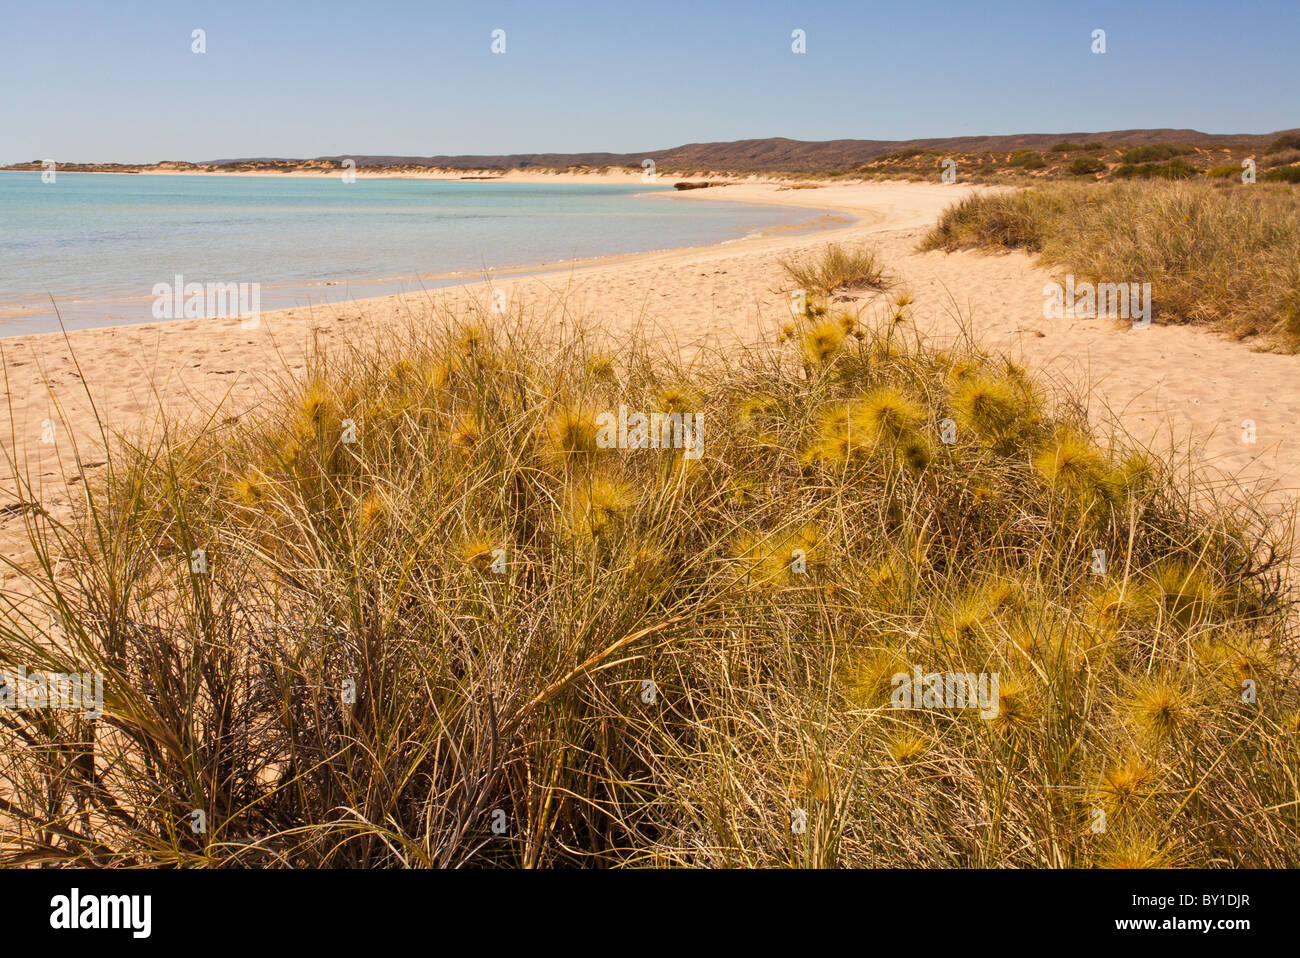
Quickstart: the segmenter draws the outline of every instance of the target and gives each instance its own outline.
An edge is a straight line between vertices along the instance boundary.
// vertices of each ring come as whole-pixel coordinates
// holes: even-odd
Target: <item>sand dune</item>
[[[681,346],[728,342],[770,335],[789,317],[788,286],[780,261],[834,242],[872,242],[915,299],[916,325],[935,338],[955,336],[964,324],[984,343],[1018,353],[1028,364],[1077,384],[1092,384],[1090,406],[1100,416],[1109,411],[1139,440],[1194,442],[1197,460],[1283,502],[1300,487],[1300,357],[1265,354],[1202,329],[1158,326],[1138,331],[1107,320],[1048,320],[1043,318],[1043,284],[1054,278],[1023,254],[917,253],[917,241],[946,205],[966,195],[972,187],[897,183],[825,186],[812,189],[749,182],[713,189],[663,195],[662,202],[689,202],[699,198],[795,205],[839,214],[826,229],[797,236],[784,230],[719,246],[611,258],[531,275],[502,276],[493,281],[517,305],[579,317],[613,331],[650,328]],[[488,296],[483,283],[400,296],[264,314],[259,328],[245,331],[236,320],[191,320],[0,340],[11,429],[2,444],[49,509],[65,512],[104,456],[94,414],[111,430],[129,433],[149,426],[158,403],[173,411],[222,417],[254,413],[275,376],[302,370],[305,348],[315,341],[327,345],[426,311],[432,301],[449,307]],[[22,557],[22,520],[13,472],[6,466],[0,498],[0,548],[11,558]],[[1256,443],[1243,443],[1243,420],[1255,423]]]

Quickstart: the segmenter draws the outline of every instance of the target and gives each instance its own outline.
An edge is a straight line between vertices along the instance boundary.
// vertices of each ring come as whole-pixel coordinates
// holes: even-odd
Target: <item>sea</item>
[[[476,280],[498,271],[556,269],[573,260],[728,242],[776,228],[794,228],[821,215],[819,211],[694,198],[675,202],[671,184],[602,185],[368,178],[360,171],[352,183],[341,178],[68,173],[55,171],[52,177],[39,172],[0,171],[0,336],[158,321],[158,284],[257,284],[261,310],[330,303]]]

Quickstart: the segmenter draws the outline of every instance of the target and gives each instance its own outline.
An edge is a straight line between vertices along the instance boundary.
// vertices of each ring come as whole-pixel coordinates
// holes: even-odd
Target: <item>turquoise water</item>
[[[43,183],[39,172],[0,172],[0,336],[57,329],[51,296],[68,328],[154,321],[152,288],[181,274],[187,282],[259,283],[262,310],[368,296],[453,282],[445,273],[479,279],[485,270],[563,262],[576,258],[717,243],[814,216],[817,212],[694,199],[680,202],[654,195],[672,186],[640,185],[509,184],[478,181],[389,180],[321,178],[125,175],[58,173],[55,184]]]

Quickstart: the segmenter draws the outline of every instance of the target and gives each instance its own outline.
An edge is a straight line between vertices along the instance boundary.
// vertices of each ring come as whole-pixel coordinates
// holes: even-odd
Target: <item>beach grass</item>
[[[1088,424],[1083,402],[970,341],[931,345],[912,327],[905,295],[859,315],[814,301],[772,342],[682,362],[678,355],[525,315],[423,315],[402,332],[321,352],[255,412],[119,441],[73,522],[27,510],[32,552],[0,631],[0,666],[104,673],[103,717],[36,709],[0,713],[0,859],[12,864],[220,867],[637,866],[1259,867],[1300,865],[1300,702],[1286,580],[1290,525],[1208,491],[1173,462]],[[622,407],[695,415],[699,448],[605,448],[599,414]],[[991,709],[897,706],[898,675],[997,675]]]
[[[1052,184],[1021,191],[978,194],[948,209],[923,241],[924,249],[1013,248],[1039,254],[1043,265],[1061,267],[1090,282],[1150,282],[1157,322],[1205,324],[1238,338],[1261,336],[1271,345],[1290,351],[1300,350],[1300,196],[1291,187],[1263,184],[1149,182]]]
[[[795,285],[810,294],[831,295],[842,290],[883,290],[893,282],[874,251],[867,247],[851,248],[832,243],[823,250],[800,259],[789,259],[783,265],[785,272]]]

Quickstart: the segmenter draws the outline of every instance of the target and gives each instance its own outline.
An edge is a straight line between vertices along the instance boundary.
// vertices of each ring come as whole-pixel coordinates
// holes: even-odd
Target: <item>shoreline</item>
[[[790,203],[778,199],[745,197],[741,203],[774,209],[794,206],[814,215],[772,226],[718,242],[668,247],[624,253],[611,253],[556,260],[542,260],[496,267],[481,271],[455,270],[441,272],[264,284],[261,288],[303,298],[305,302],[274,307],[263,311],[270,314],[311,307],[335,307],[461,285],[488,282],[494,277],[509,278],[615,265],[641,257],[733,246],[775,235],[804,235],[858,226],[861,217],[847,215],[836,206]],[[9,327],[52,314],[49,306],[28,310],[20,305],[0,305],[0,340],[12,340],[27,336],[62,335],[59,329],[31,332]],[[111,307],[127,308],[134,304],[147,311],[153,297],[142,295],[128,298],[119,296],[70,298],[64,302],[103,313]],[[67,329],[78,332],[123,327],[150,326],[179,320],[138,320],[101,315]],[[514,177],[505,182],[528,184],[559,177],[572,184],[623,186],[639,178],[629,174],[627,180],[606,177],[590,178],[565,174]],[[719,194],[721,184],[705,190],[657,190],[635,195],[639,198],[733,200],[737,198]],[[314,290],[323,294],[333,289],[358,288],[363,293],[315,303],[309,298]],[[262,174],[170,172],[157,174],[173,176],[257,176]],[[390,176],[382,179],[423,179],[452,181],[445,177],[412,177]],[[270,178],[299,176],[313,179],[314,173],[270,174]],[[130,175],[116,171],[89,171],[109,175]]]
[[[677,174],[657,173],[655,180],[646,180],[640,170],[614,169],[579,171],[555,170],[511,170],[507,171],[440,168],[394,168],[396,172],[387,172],[387,167],[365,167],[354,170],[356,180],[379,179],[525,183],[550,182],[567,182],[576,184],[645,185],[664,185],[664,180],[682,180],[701,177],[716,178],[718,183],[733,183],[782,181],[780,175],[697,172]],[[260,170],[172,169],[99,169],[91,170],[61,169],[56,165],[54,172],[77,175],[244,177],[276,179],[297,178],[318,179],[341,178],[344,171],[340,168],[328,170],[303,169],[278,171]],[[41,169],[0,169],[0,174],[9,173],[41,176]]]

